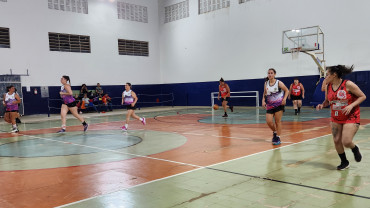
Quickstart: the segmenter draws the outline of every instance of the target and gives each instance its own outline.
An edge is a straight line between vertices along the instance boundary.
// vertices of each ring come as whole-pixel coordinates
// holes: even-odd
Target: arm
[[[134,101],[131,105],[131,106],[135,106],[136,102],[137,104],[138,99],[136,93],[132,91],[131,94],[131,95],[134,99]]]
[[[321,91],[325,92],[327,87],[326,79],[324,79],[322,83],[321,90]]]
[[[302,97],[304,100],[305,96],[305,88],[304,90],[303,84],[300,83],[300,85],[302,89]]]
[[[220,92],[221,94],[220,90],[220,86],[219,85],[218,98],[219,101],[220,97]]]
[[[349,92],[354,95],[358,97],[358,99],[354,102],[349,105],[343,109],[343,112],[346,116],[347,115],[352,111],[353,107],[354,107],[361,104],[365,99],[366,101],[366,96],[356,84],[351,81],[347,81],[346,83],[346,87]]]
[[[283,82],[279,81],[279,88],[281,88],[285,93],[284,92],[284,97],[282,103],[282,105],[286,105],[286,100],[289,94],[289,90],[288,89],[284,84]]]
[[[122,98],[121,105],[123,105],[124,101],[124,94],[122,92]]]
[[[289,90],[288,100],[289,99],[291,99],[292,85],[294,84],[291,84]]]
[[[3,97],[3,105],[6,106],[5,100],[6,96],[6,94],[4,94]]]
[[[15,94],[15,99],[17,100],[13,102],[13,104],[17,103],[16,104],[22,103],[21,102],[20,98],[18,94]]]
[[[226,97],[230,97],[230,89],[228,85],[226,84],[227,93]]]
[[[264,86],[264,89],[262,101],[262,107],[266,109],[266,104],[265,100],[266,94],[266,83]]]

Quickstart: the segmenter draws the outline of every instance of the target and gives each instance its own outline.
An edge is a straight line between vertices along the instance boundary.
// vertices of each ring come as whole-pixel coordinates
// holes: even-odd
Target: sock
[[[87,123],[85,121],[81,124],[83,125],[87,125]]]
[[[125,124],[126,130],[128,128],[128,124]]]
[[[300,112],[301,107],[298,107],[298,112]]]
[[[297,111],[299,110],[295,109],[295,113],[299,112]]]
[[[342,162],[344,162],[348,161],[346,157],[345,151],[344,153],[340,154],[338,154]]]
[[[140,118],[140,121],[143,121],[143,118]]]
[[[14,128],[12,129],[16,129],[17,127],[17,125],[15,124],[11,126]]]
[[[359,152],[359,149],[356,144],[355,146],[352,150],[353,153],[358,152]]]
[[[66,129],[66,125],[62,125],[61,129],[62,127],[62,129]]]

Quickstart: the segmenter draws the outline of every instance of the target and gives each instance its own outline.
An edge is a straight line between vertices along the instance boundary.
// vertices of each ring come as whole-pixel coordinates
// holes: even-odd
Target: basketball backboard
[[[314,27],[309,27],[289,30],[283,31],[282,46],[282,52],[283,54],[288,53],[292,53],[295,49],[299,49],[300,52],[311,51],[322,51],[324,47],[324,34],[319,26],[312,26]]]

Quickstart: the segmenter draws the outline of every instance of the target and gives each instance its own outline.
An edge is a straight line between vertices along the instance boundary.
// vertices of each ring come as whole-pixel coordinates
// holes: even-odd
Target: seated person
[[[106,92],[102,98],[102,103],[105,107],[105,111],[112,111],[113,109],[111,101],[111,99]]]
[[[85,94],[89,95],[89,92],[87,88],[86,84],[82,84],[80,91],[80,96],[78,97],[83,98],[84,97],[84,93]]]
[[[87,109],[88,107],[92,107],[95,111],[99,113],[99,112],[94,104],[88,97],[86,93],[85,92],[83,99],[82,97],[82,102],[83,106],[81,106],[81,109]]]
[[[101,86],[100,87],[100,83],[97,83],[97,86],[95,90],[96,96],[100,96],[99,97],[103,96],[103,90]]]

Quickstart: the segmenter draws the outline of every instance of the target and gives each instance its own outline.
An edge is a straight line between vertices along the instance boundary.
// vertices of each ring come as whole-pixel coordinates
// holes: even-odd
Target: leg
[[[65,129],[66,125],[66,116],[69,110],[68,109],[67,105],[63,104],[62,103],[61,110],[61,116],[62,124],[62,128],[64,127]]]
[[[13,126],[17,125],[16,124],[16,119],[18,115],[17,116],[17,112],[10,112],[10,121]]]
[[[353,143],[353,139],[355,135],[358,130],[359,126],[359,124],[353,123],[343,124],[342,141],[343,145],[348,148],[352,148],[351,149],[354,154],[355,160],[358,162],[360,162],[362,158],[362,156],[360,152],[358,147]]]
[[[337,152],[341,160],[341,163],[338,167],[337,165],[337,170],[342,170],[349,167],[349,161],[347,160],[343,145],[342,140],[343,124],[339,124],[337,123],[331,122],[332,133],[335,146]]]
[[[10,112],[5,112],[4,117],[4,119],[6,122],[11,124]]]
[[[302,104],[302,100],[297,100],[298,104],[298,113],[300,113],[300,111]]]
[[[277,134],[277,136],[281,135],[282,128],[282,124],[281,120],[283,115],[283,110],[281,110],[279,111],[274,114],[275,116],[275,123]]]
[[[274,114],[272,114],[266,113],[266,122],[267,124],[273,132],[276,132],[276,127],[274,122],[273,121]]]
[[[293,107],[295,111],[295,115],[299,114],[298,113],[298,109],[297,105],[298,101],[296,100],[291,101],[293,102]]]
[[[131,109],[130,108],[127,112],[126,119],[126,124],[128,124],[130,120],[130,118],[134,111]]]
[[[136,115],[134,111],[132,111],[131,117],[132,117],[140,121],[141,121],[140,117]]]
[[[78,110],[77,107],[70,107],[72,108],[68,108],[74,117],[75,117],[83,123],[84,122],[85,122],[84,118],[78,114]]]

